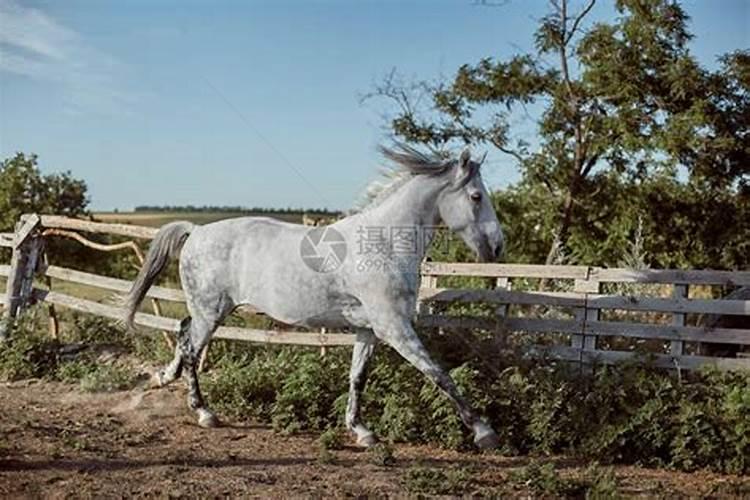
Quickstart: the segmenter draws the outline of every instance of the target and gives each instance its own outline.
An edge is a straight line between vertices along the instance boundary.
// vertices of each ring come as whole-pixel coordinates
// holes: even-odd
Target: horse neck
[[[415,176],[378,205],[362,212],[359,224],[364,227],[395,228],[414,228],[424,245],[420,245],[420,250],[417,256],[420,261],[423,257],[433,238],[434,228],[440,220],[437,205],[437,201],[440,193],[446,186],[445,182],[439,178],[424,176]]]
[[[437,205],[438,196],[444,187],[444,183],[438,178],[421,175],[413,177],[377,206],[365,212],[368,221],[380,221],[384,226],[403,225],[412,225],[422,227],[435,225],[439,220]]]

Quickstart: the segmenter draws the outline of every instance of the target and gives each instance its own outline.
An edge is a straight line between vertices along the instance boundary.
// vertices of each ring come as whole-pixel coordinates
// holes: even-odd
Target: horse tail
[[[131,289],[125,299],[124,305],[126,309],[125,322],[127,328],[134,329],[134,318],[138,307],[144,298],[148,290],[165,267],[169,259],[177,255],[183,244],[194,228],[195,224],[185,221],[179,221],[164,225],[157,233],[150,246],[144,263],[135,280]]]

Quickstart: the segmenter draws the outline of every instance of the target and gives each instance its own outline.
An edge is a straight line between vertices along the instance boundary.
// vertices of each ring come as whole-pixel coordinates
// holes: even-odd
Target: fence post
[[[425,288],[429,289],[433,288],[437,288],[437,276],[431,275],[422,275],[420,284],[420,288]],[[433,313],[433,310],[432,306],[427,306],[422,300],[418,300],[417,305],[417,314]]]
[[[500,347],[504,348],[508,346],[507,330],[502,326],[509,313],[509,304],[502,304],[495,309],[496,321],[496,335],[494,335],[495,341]],[[508,277],[498,277],[495,281],[495,289],[510,290],[511,285]]]
[[[597,339],[596,335],[585,335],[586,325],[588,321],[599,321],[599,309],[588,307],[588,294],[593,293],[599,293],[600,289],[600,282],[594,277],[592,277],[592,269],[589,268],[586,279],[575,279],[574,290],[576,292],[586,294],[585,307],[576,309],[576,319],[583,322],[582,335],[573,335],[571,338],[571,347],[584,351],[595,351],[597,348]],[[582,353],[581,351],[581,359],[583,359]]]
[[[684,352],[684,341],[680,340],[670,341],[670,354],[674,357],[682,356]],[[673,284],[673,298],[688,298],[688,284]],[[686,320],[686,313],[673,313],[672,325],[677,326],[685,326]]]
[[[6,340],[17,315],[29,300],[33,289],[33,280],[42,244],[42,238],[34,233],[40,219],[36,214],[22,215],[15,229],[13,248],[6,290],[4,315],[0,324],[0,341]]]
[[[50,335],[54,339],[59,339],[60,327],[54,304],[47,304],[49,325],[48,326]],[[49,266],[49,259],[46,247],[41,251],[42,257],[42,270],[40,272],[44,274],[45,283],[50,291],[52,290],[52,278],[45,274],[46,270]]]

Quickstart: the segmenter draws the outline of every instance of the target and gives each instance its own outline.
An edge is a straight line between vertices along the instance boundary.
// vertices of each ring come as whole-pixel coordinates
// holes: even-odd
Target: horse
[[[430,357],[413,326],[420,280],[420,266],[440,222],[459,235],[481,262],[497,261],[503,250],[504,235],[479,170],[484,158],[474,162],[468,147],[457,157],[423,152],[409,145],[399,144],[378,149],[391,166],[384,181],[370,185],[367,203],[332,224],[313,228],[263,217],[234,218],[200,226],[187,222],[173,222],[161,227],[151,244],[145,262],[125,300],[126,324],[133,329],[136,309],[170,258],[179,255],[179,272],[189,315],[181,321],[173,360],[155,375],[157,386],[164,386],[185,373],[188,407],[196,413],[201,427],[215,427],[219,422],[202,397],[196,374],[197,358],[225,317],[237,306],[250,306],[285,324],[310,328],[351,328],[356,334],[350,371],[345,423],[359,446],[372,446],[378,441],[360,417],[360,397],[366,381],[367,366],[379,341],[390,346],[443,391],[456,407],[462,421],[473,433],[475,446],[483,449],[498,447],[498,436],[459,392],[450,376]]]

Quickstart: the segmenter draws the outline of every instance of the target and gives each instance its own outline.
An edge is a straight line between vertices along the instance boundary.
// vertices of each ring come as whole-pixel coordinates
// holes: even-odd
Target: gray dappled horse
[[[128,325],[132,328],[136,309],[170,256],[180,253],[179,269],[189,316],[183,320],[174,359],[156,375],[158,385],[166,385],[184,372],[187,379],[189,407],[197,412],[199,425],[209,427],[217,425],[216,418],[203,402],[196,375],[196,359],[224,318],[237,306],[249,305],[283,323],[308,327],[353,327],[357,333],[352,358],[346,424],[360,445],[369,446],[377,441],[359,416],[360,396],[366,380],[366,368],[378,340],[385,342],[442,389],[454,403],[464,424],[473,431],[475,444],[483,449],[498,446],[498,436],[477,414],[457,390],[451,378],[430,357],[412,326],[420,278],[420,265],[432,239],[434,227],[441,221],[462,238],[482,262],[498,259],[503,247],[503,233],[480,174],[481,161],[472,161],[468,148],[456,159],[445,159],[401,145],[394,149],[380,148],[394,166],[386,181],[370,191],[370,201],[358,211],[328,226],[312,228],[261,217],[234,218],[200,226],[187,222],[173,222],[162,227],[151,244],[147,258],[126,300]],[[407,235],[402,241],[392,238],[394,234]],[[322,245],[324,255],[314,255]]]

